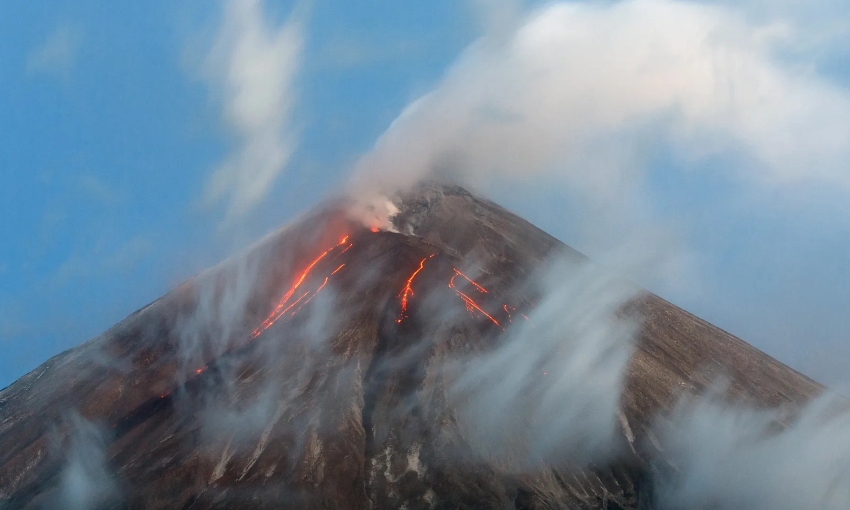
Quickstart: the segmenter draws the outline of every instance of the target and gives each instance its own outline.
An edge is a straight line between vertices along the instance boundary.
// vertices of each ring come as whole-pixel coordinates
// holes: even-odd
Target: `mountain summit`
[[[797,409],[823,391],[821,386],[724,331],[627,282],[606,274],[583,256],[517,216],[456,186],[423,185],[394,199],[398,211],[389,230],[370,229],[351,219],[342,203],[331,203],[262,240],[249,250],[201,274],[132,315],[102,335],[57,356],[0,392],[0,508],[409,508],[655,508],[657,478],[679,469],[665,444],[663,421],[685,399],[719,391],[722,399],[762,409]]]

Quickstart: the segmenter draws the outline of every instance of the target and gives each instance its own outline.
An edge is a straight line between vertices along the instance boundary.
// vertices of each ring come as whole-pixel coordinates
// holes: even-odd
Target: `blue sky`
[[[483,110],[472,98],[485,97],[488,123],[520,118],[515,127],[486,129],[469,138],[460,177],[569,244],[595,256],[623,245],[670,252],[661,264],[629,274],[667,298],[824,382],[850,388],[848,330],[850,229],[845,144],[848,99],[847,10],[835,2],[726,4],[658,1],[569,3],[570,9],[497,3],[444,1],[407,5],[389,1],[244,3],[263,16],[258,45],[289,25],[294,36],[279,47],[296,55],[276,91],[290,109],[244,127],[226,78],[233,67],[230,50],[251,31],[230,19],[238,3],[152,1],[136,5],[85,1],[55,1],[49,7],[13,0],[4,4],[0,27],[0,385],[4,387],[51,356],[96,335],[182,281],[296,215],[347,182],[354,168],[380,174],[375,161],[417,166],[381,157],[382,147],[402,147],[404,154],[425,154],[437,161],[448,148],[435,125],[458,141]],[[274,165],[271,182],[233,219],[236,196],[208,197],[212,176],[256,138],[268,135],[292,148],[283,164]],[[743,115],[728,112],[723,102],[705,99],[701,67],[688,74],[674,52],[637,53],[646,30],[669,35],[646,47],[680,40],[676,25],[711,31],[692,44],[749,63],[712,72],[733,83]],[[601,35],[553,42],[537,35],[585,26]],[[511,80],[529,67],[525,58],[558,79]],[[672,21],[643,29],[642,15]],[[389,127],[406,107],[430,92],[408,115]],[[254,178],[237,165],[236,187]],[[490,155],[509,162],[518,153],[513,169],[500,169]],[[529,142],[498,144],[506,153],[491,150],[505,136]],[[746,93],[757,88],[759,101],[746,102]],[[646,82],[646,62],[657,63]],[[770,79],[749,77],[754,68]],[[556,103],[535,103],[544,95]]]

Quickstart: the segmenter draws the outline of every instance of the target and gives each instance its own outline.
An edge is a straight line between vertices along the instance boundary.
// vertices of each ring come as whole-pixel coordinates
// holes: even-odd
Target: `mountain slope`
[[[623,382],[610,443],[604,454],[585,454],[586,434],[542,444],[538,440],[555,429],[537,417],[556,417],[545,406],[552,387],[560,361],[534,358],[533,380],[526,371],[509,397],[493,391],[517,373],[493,354],[547,329],[533,315],[545,307],[546,294],[530,284],[554,258],[575,269],[587,265],[586,258],[520,218],[459,188],[428,184],[399,198],[393,231],[372,232],[349,219],[334,203],[271,235],[245,253],[201,275],[121,322],[102,336],[53,358],[0,393],[0,506],[33,508],[77,498],[85,507],[152,508],[652,508],[652,466],[665,458],[652,433],[654,418],[673,409],[682,394],[701,394],[723,377],[728,398],[764,408],[796,407],[816,397],[821,386],[732,336],[653,295],[635,288],[615,314],[637,324],[623,372],[604,379]],[[102,491],[96,482],[104,472],[115,486]],[[476,369],[496,367],[476,380]],[[593,398],[582,413],[596,413]]]

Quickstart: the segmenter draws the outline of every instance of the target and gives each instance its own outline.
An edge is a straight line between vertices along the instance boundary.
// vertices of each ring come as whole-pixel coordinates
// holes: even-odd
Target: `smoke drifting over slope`
[[[107,442],[107,433],[94,423],[89,422],[76,414],[72,414],[69,419],[71,429],[65,462],[60,475],[60,489],[55,501],[49,502],[53,508],[66,508],[70,510],[81,510],[108,506],[120,500],[120,493],[114,475],[108,467],[106,458]]]
[[[579,467],[603,460],[617,451],[618,413],[625,368],[632,351],[635,324],[629,319],[618,317],[618,312],[639,291],[588,263],[580,264],[556,259],[547,270],[541,272],[534,285],[541,290],[540,300],[526,318],[517,311],[497,349],[449,363],[448,370],[459,374],[450,392],[459,402],[460,422],[472,447],[523,472],[541,464],[570,463]]]
[[[787,412],[750,409],[722,402],[718,395],[709,395],[701,401],[683,401],[669,419],[662,420],[660,428],[669,464],[658,479],[659,507],[663,509],[694,508],[738,509],[743,508],[790,510],[804,508],[844,509],[850,504],[850,413],[846,412],[846,401],[833,397],[823,397],[807,406],[798,416],[789,416]]]

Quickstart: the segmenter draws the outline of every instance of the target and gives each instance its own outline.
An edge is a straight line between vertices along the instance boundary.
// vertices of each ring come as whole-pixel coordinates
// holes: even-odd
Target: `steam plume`
[[[514,183],[538,175],[566,186],[593,203],[616,204],[633,196],[642,178],[648,148],[663,143],[672,147],[687,162],[712,154],[735,155],[749,170],[736,176],[758,185],[783,188],[799,183],[818,182],[847,187],[850,182],[843,163],[850,154],[850,99],[846,91],[813,73],[802,72],[778,56],[779,50],[793,32],[783,25],[754,26],[733,10],[721,6],[669,0],[632,0],[599,4],[584,2],[557,2],[532,12],[502,36],[486,35],[467,48],[433,90],[408,105],[357,165],[354,180],[355,195],[364,195],[379,187],[386,195],[433,173],[446,173],[482,186],[497,177]]]

